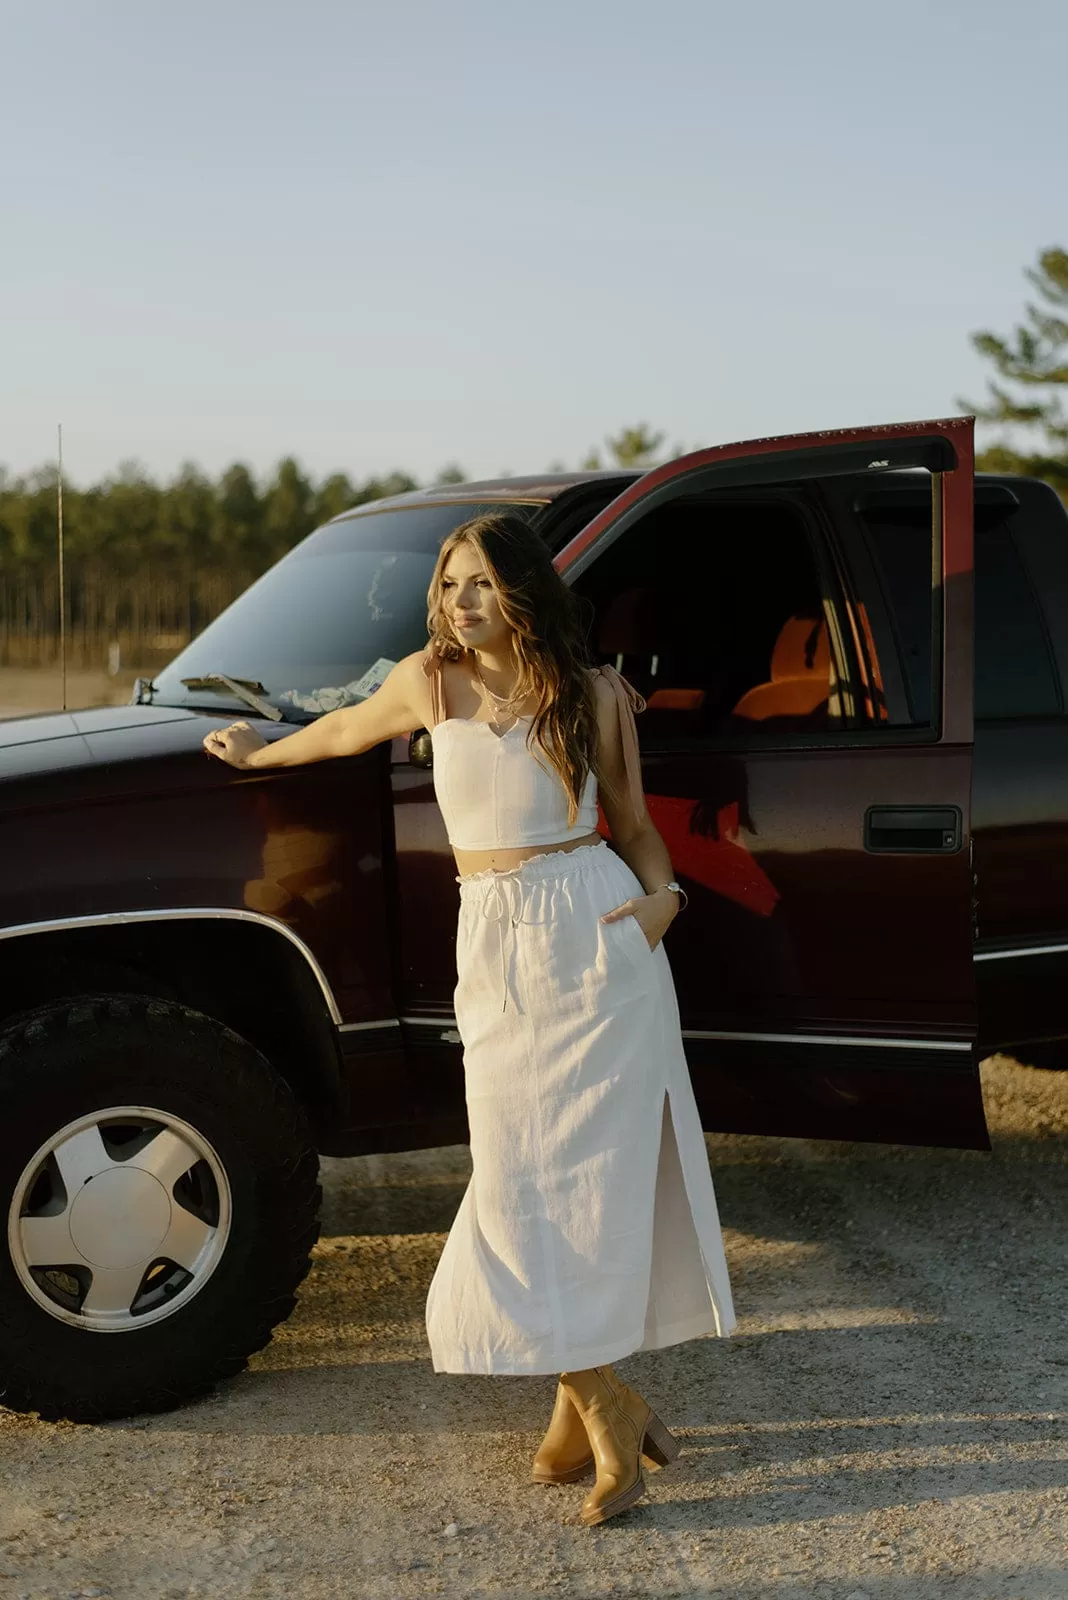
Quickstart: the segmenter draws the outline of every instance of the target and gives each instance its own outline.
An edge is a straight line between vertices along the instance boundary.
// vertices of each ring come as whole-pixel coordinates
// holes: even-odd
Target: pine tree
[[[312,531],[314,525],[313,486],[293,456],[287,456],[279,462],[274,479],[267,486],[264,498],[264,531],[268,548],[273,559],[278,558]]]
[[[353,506],[356,501],[358,492],[348,475],[343,472],[335,472],[326,478],[314,492],[312,503],[313,513],[313,522],[317,525],[328,521]]]
[[[617,436],[608,438],[606,442],[620,468],[651,466],[651,459],[663,443],[665,436],[662,432],[653,433],[644,422],[636,426],[623,428]]]
[[[264,568],[269,560],[263,529],[264,503],[251,471],[245,463],[236,462],[222,474],[217,487],[217,507],[213,538],[220,566]]]
[[[999,377],[1020,388],[1018,393],[993,379],[988,382],[989,404],[978,407],[964,399],[957,402],[975,413],[978,421],[1022,431],[1035,442],[1032,450],[1015,448],[1010,436],[995,443],[978,457],[978,465],[989,470],[1019,472],[1043,478],[1068,497],[1068,421],[1062,401],[1062,387],[1068,384],[1068,251],[1053,246],[1038,253],[1037,265],[1025,271],[1040,300],[1026,304],[1026,321],[1016,326],[1010,339],[985,330],[972,334],[972,344],[981,355],[993,362]]]
[[[606,438],[605,443],[617,466],[621,468],[647,468],[654,464],[652,459],[664,441],[665,435],[661,432],[654,433],[644,422],[634,426],[624,427],[616,436]],[[592,449],[581,463],[582,470],[593,471],[603,470],[604,464],[598,451]]]

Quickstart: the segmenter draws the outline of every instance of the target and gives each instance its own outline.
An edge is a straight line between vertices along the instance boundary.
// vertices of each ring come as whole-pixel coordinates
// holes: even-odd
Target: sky
[[[470,476],[576,464],[607,435],[642,420],[686,448],[800,430],[953,415],[984,396],[987,368],[968,343],[974,329],[1011,330],[1030,293],[1023,272],[1043,246],[1068,244],[1064,74],[1068,16],[1063,0],[850,0],[535,0],[377,0],[187,0],[179,7],[152,0],[0,0],[4,92],[0,106],[0,464],[18,474],[52,458],[59,420],[69,478],[87,485],[133,460],[163,480],[191,460],[212,474],[238,459],[263,475],[290,452],[316,477],[340,469],[357,478],[402,468],[424,481],[454,461]]]

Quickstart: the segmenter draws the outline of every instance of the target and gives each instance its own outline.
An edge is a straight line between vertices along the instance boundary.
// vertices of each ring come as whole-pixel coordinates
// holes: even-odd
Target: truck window
[[[975,629],[975,721],[1050,716],[1060,714],[1059,693],[1042,612],[1007,523],[976,529]]]
[[[831,634],[834,616],[802,512],[791,496],[722,496],[680,497],[648,513],[610,545],[578,581],[577,590],[591,605],[589,641],[595,661],[613,663],[648,700],[641,722],[642,745],[727,737],[763,739],[846,726]]]
[[[261,682],[270,699],[295,720],[303,720],[362,698],[367,690],[361,679],[377,663],[392,663],[426,643],[426,594],[441,541],[460,523],[483,511],[503,509],[501,503],[451,503],[362,512],[334,521],[310,535],[255,582],[154,679],[154,704],[189,705],[204,697],[181,680],[214,672]],[[530,516],[536,508],[517,502],[514,508]]]
[[[974,686],[976,722],[1056,715],[1060,710],[1058,686],[1041,609],[1032,584],[1013,539],[1010,520],[1000,504],[983,504],[981,489],[977,492],[975,527],[975,565]],[[928,509],[899,503],[865,509],[861,514],[879,571],[892,617],[905,676],[912,722],[925,725],[931,720],[931,583],[932,545]]]
[[[892,637],[878,640],[879,654],[895,651],[903,670],[907,706],[888,701],[886,721],[892,725],[932,726],[934,719],[932,692],[932,622],[936,593],[932,586],[933,552],[931,487],[911,488],[907,494],[892,490],[886,497],[864,493],[852,507],[865,533],[883,591],[885,610]]]

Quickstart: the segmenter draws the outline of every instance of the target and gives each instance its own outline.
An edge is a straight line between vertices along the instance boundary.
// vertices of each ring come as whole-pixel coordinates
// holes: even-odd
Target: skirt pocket
[[[652,978],[654,970],[654,954],[640,925],[634,915],[628,915],[614,922],[600,924],[603,931],[609,972],[619,962],[625,962],[644,982]]]

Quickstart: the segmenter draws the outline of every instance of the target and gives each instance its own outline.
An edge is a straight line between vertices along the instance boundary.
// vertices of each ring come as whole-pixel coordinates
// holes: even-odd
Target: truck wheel
[[[0,1036],[0,1210],[7,1231],[0,1235],[0,1403],[50,1419],[94,1420],[171,1408],[242,1369],[291,1310],[319,1230],[318,1159],[304,1114],[285,1082],[258,1051],[224,1025],[179,1003],[127,994],[79,996],[24,1014]]]

